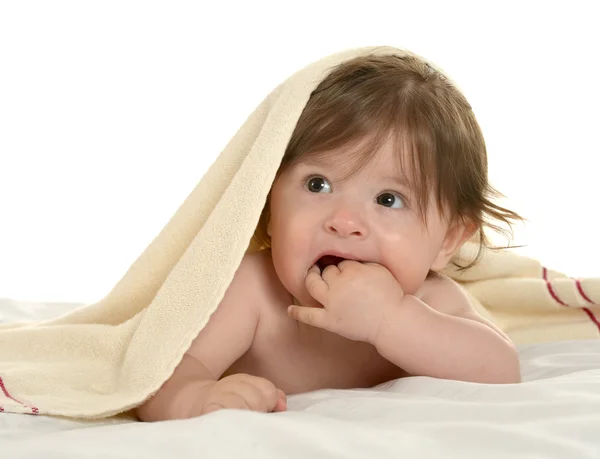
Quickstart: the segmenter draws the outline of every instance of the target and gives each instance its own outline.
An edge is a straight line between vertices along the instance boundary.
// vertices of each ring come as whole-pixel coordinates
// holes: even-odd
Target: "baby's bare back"
[[[269,250],[251,256],[258,257],[257,283],[249,287],[248,292],[254,296],[259,313],[258,325],[250,348],[225,372],[224,376],[240,373],[250,374],[268,379],[287,394],[292,394],[327,388],[354,388],[369,387],[407,375],[403,371],[380,356],[376,349],[368,343],[352,341],[329,332],[300,323],[287,315],[287,307],[292,304],[293,298],[281,285],[273,267]]]

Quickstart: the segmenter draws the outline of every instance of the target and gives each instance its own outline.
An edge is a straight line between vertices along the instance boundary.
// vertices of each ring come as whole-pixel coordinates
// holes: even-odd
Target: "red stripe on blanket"
[[[580,280],[578,279],[574,279],[575,282],[578,290],[581,296],[592,305],[597,305],[592,300],[584,291]],[[584,307],[583,309],[590,319],[591,320],[595,323],[599,330],[600,332],[600,322],[595,316],[593,312],[589,309]]]
[[[583,310],[588,316],[593,323],[598,327],[599,333],[600,331],[600,322],[595,316],[593,312],[589,309],[584,307]]]
[[[596,305],[592,299],[584,292],[583,287],[579,279],[573,279],[580,294],[584,299],[592,305]],[[594,312],[589,309],[584,307],[583,309],[590,319],[598,328],[600,333],[600,322],[595,316]]]
[[[6,397],[23,406],[23,407],[30,408],[32,414],[39,414],[39,410],[37,407],[31,406],[28,405],[14,398],[7,390],[3,380],[1,376],[0,378],[0,389]],[[4,412],[3,408],[0,412]]]
[[[548,277],[548,272],[546,267],[542,267],[542,272],[543,278],[546,283],[549,292],[553,299],[563,306],[568,307],[572,307],[567,304],[560,300],[560,299],[554,290]],[[584,307],[580,308],[585,312],[588,317],[597,327],[600,333],[600,321],[596,318],[594,314],[590,309]],[[585,300],[593,304],[591,300],[583,291],[583,289],[579,280],[571,279],[574,280],[579,292]]]
[[[595,305],[595,304],[591,299],[591,298],[587,296],[587,295],[584,291],[580,280],[578,279],[574,279],[575,282],[578,290],[580,294],[584,299],[590,303],[590,304]]]
[[[2,377],[0,377],[0,389],[6,397],[12,400],[21,405],[25,406],[24,403],[23,403],[11,396],[6,387],[3,381]]]
[[[545,281],[549,292],[553,299],[563,306],[569,307],[570,306],[560,300],[553,288],[548,278],[547,268],[543,266],[543,273],[542,271],[544,281]]]

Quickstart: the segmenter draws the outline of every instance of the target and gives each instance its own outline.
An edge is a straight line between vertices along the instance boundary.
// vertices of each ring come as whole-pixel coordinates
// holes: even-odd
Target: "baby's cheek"
[[[287,291],[293,294],[302,286],[303,278],[299,272],[298,262],[294,260],[294,255],[292,252],[284,250],[273,250],[273,264],[277,279]]]

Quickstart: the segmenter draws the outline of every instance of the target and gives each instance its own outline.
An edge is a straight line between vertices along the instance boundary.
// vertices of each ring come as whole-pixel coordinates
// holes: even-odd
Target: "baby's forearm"
[[[484,383],[517,383],[521,380],[518,355],[513,345],[489,327],[477,321],[440,313],[413,296],[406,294],[401,303],[395,307],[382,327],[375,343],[376,348],[381,355],[410,374],[424,376]]]
[[[158,393],[150,400],[136,410],[136,412],[141,421],[151,422],[191,418],[199,415],[196,411],[197,402],[202,399],[202,392],[209,389],[215,381],[207,380],[193,379],[195,380],[181,381],[177,382],[166,390]]]
[[[215,382],[203,366],[186,354],[172,376],[159,390],[156,394],[135,410],[141,421],[150,422],[189,418],[197,415],[194,411],[198,400],[202,398],[203,392],[209,388]]]

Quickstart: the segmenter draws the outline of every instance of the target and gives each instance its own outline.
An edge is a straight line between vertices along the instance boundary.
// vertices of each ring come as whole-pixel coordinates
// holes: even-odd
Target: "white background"
[[[597,182],[600,91],[597,56],[600,40],[596,2],[480,2],[374,1],[302,1],[292,2],[125,2],[0,2],[0,296],[19,299],[93,302],[103,297],[162,228],[252,110],[278,83],[310,62],[345,48],[383,44],[408,48],[436,62],[457,82],[472,104],[487,139],[491,182],[508,197],[504,203],[529,219],[528,225],[517,227],[514,243],[528,245],[519,252],[541,259],[545,265],[573,276],[600,276],[597,213],[599,193]]]

